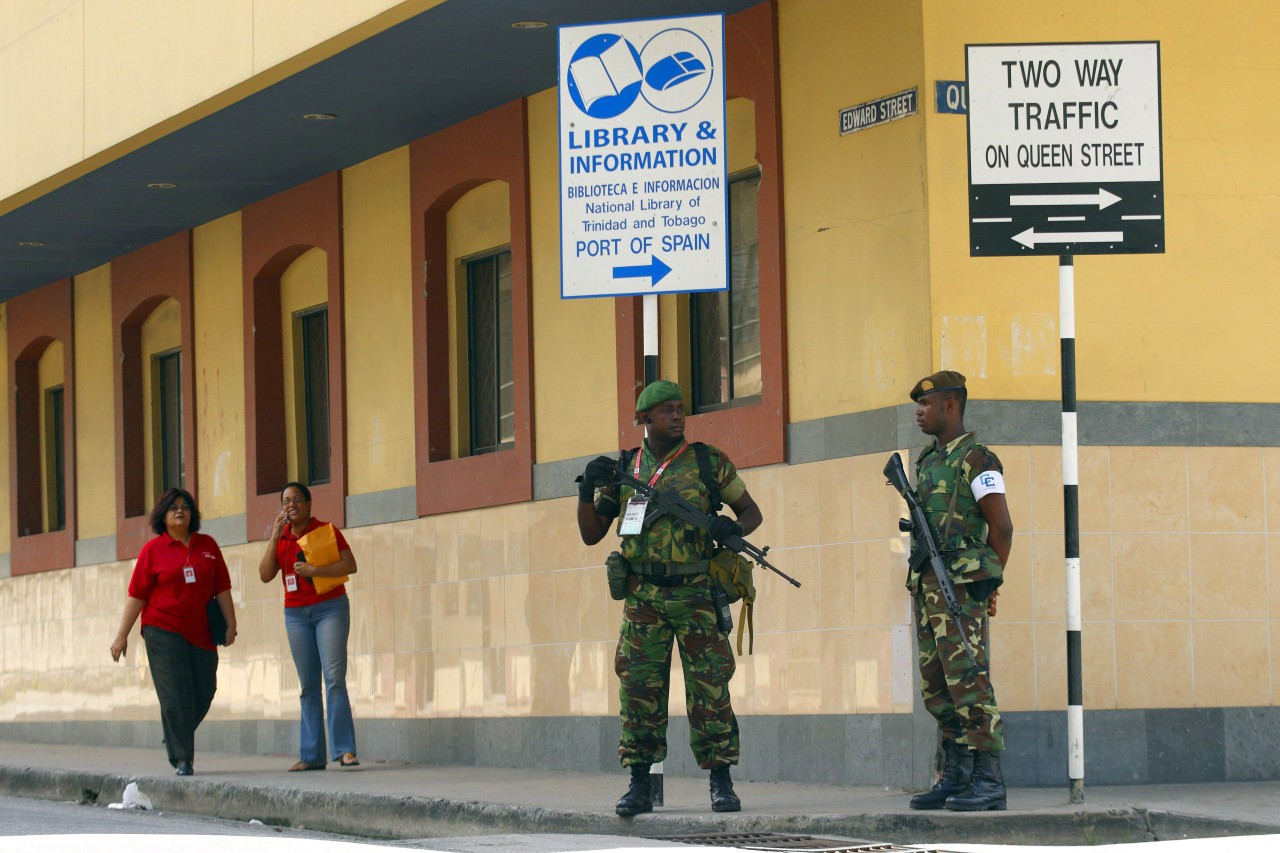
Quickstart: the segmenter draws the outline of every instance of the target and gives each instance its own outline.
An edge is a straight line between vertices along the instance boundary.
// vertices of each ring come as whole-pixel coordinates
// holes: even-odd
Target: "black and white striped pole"
[[[645,387],[659,378],[659,315],[657,294],[642,295],[642,321],[643,383]],[[653,805],[664,806],[663,762],[658,762],[651,766],[650,781]]]
[[[1084,803],[1084,745],[1081,654],[1081,616],[1079,526],[1077,396],[1076,392],[1074,278],[1073,256],[1061,255],[1059,261],[1062,409],[1062,458],[1065,556],[1065,578],[1068,703],[1067,713],[1069,790],[1070,803]]]

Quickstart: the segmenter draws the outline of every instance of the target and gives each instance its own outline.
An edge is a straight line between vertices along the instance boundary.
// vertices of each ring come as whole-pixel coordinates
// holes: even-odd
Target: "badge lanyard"
[[[196,584],[196,576],[194,567],[191,564],[191,544],[188,544],[187,553],[184,559],[183,573],[185,584]]]
[[[291,564],[283,571],[285,587],[288,592],[297,592],[299,588],[298,577]]]
[[[633,495],[629,500],[619,530],[620,534],[625,536],[638,534],[642,531],[644,516],[647,508],[648,498],[640,495]],[[683,452],[689,445],[686,440],[660,464],[648,482],[650,488],[654,487],[669,464]],[[636,454],[633,470],[633,476],[639,480],[641,459],[643,454],[643,447]]]

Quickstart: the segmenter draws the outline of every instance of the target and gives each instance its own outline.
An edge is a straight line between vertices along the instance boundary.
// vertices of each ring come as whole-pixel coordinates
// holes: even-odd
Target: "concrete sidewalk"
[[[161,749],[115,748],[0,741],[0,794],[66,801],[119,802],[125,784],[134,779],[159,810],[263,822],[375,838],[412,838],[539,833],[661,837],[716,833],[769,833],[822,836],[900,844],[919,843],[1098,844],[1280,832],[1280,782],[1145,786],[1087,787],[1084,806],[1069,805],[1066,788],[1010,790],[1008,811],[973,814],[910,811],[902,791],[734,779],[745,808],[735,815],[710,812],[706,777],[666,777],[666,806],[629,820],[615,817],[612,806],[626,788],[626,774],[603,775],[366,761],[360,768],[287,773],[294,756],[199,753],[193,778],[174,777]]]

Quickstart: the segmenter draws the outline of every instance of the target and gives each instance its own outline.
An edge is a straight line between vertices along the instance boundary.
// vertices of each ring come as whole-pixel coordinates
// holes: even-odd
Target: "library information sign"
[[[722,15],[563,26],[559,32],[559,144],[562,298],[573,298],[723,290],[727,288],[727,180]]]

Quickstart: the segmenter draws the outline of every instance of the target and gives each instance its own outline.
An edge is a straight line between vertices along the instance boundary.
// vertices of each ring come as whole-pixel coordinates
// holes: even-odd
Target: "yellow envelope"
[[[338,561],[340,557],[334,527],[330,524],[325,524],[298,538],[298,544],[307,556],[306,562],[318,567],[329,565]],[[317,593],[323,594],[349,581],[349,574],[338,577],[311,577]]]

